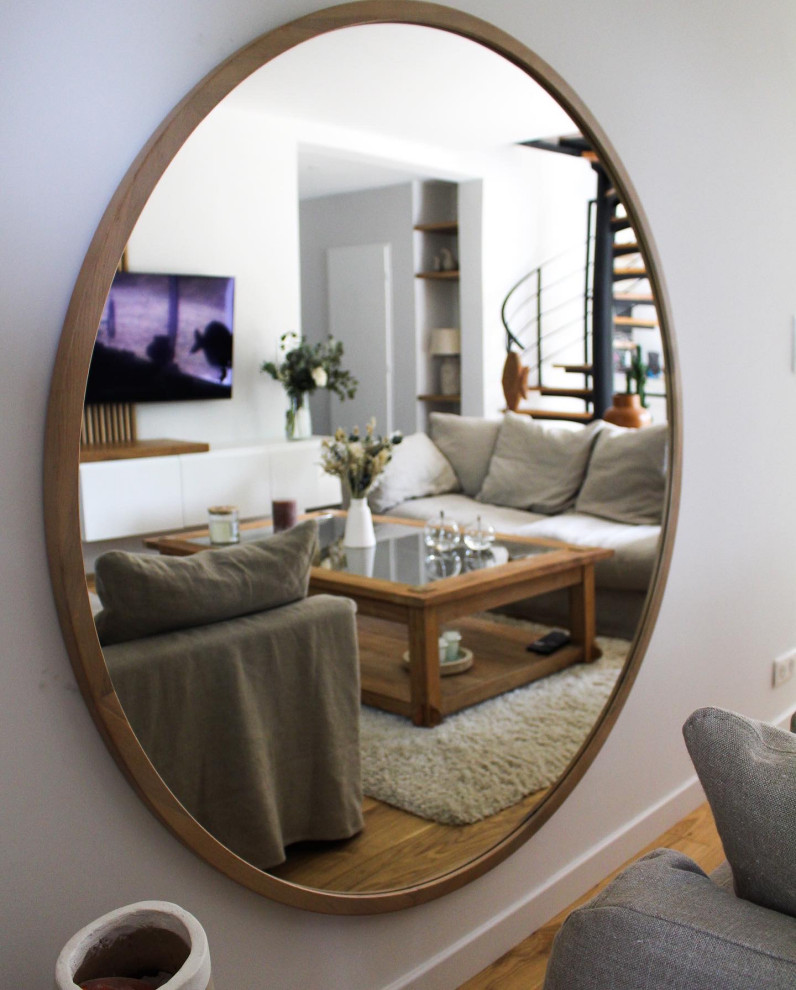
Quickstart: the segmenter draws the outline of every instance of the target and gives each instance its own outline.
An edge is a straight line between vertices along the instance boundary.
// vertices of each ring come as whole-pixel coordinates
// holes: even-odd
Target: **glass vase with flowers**
[[[318,389],[325,389],[334,393],[342,400],[354,398],[359,382],[353,375],[342,367],[343,344],[330,335],[327,340],[311,344],[302,336],[289,332],[280,337],[281,360],[264,362],[260,369],[282,384],[288,398],[289,404],[286,414],[286,435],[288,439],[301,439],[311,435],[311,422],[309,411],[308,396]]]

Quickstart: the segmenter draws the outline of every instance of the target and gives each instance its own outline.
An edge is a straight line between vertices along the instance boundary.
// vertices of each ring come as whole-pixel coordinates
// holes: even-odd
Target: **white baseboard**
[[[697,778],[694,774],[685,783],[584,853],[540,886],[529,890],[527,895],[454,944],[387,986],[382,990],[454,990],[539,928],[677,821],[695,809],[705,799]]]

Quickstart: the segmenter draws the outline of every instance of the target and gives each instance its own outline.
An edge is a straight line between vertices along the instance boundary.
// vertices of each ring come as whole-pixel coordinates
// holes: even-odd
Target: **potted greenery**
[[[651,423],[651,415],[647,408],[646,387],[648,368],[642,359],[640,347],[635,346],[629,363],[625,369],[626,392],[613,394],[613,406],[604,412],[603,419],[616,425],[633,428],[642,427]]]
[[[261,371],[268,373],[273,379],[280,382],[288,395],[289,405],[286,415],[286,435],[288,439],[298,439],[312,435],[307,396],[320,388],[333,392],[342,400],[354,398],[359,382],[350,373],[342,368],[343,344],[330,335],[327,340],[311,344],[302,336],[289,332],[280,336],[280,345],[283,355],[281,362],[266,361],[262,364]],[[296,341],[295,346],[290,346],[290,341]]]

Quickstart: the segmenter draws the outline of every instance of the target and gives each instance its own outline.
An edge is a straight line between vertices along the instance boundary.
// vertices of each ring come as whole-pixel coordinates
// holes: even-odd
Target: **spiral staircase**
[[[613,391],[624,391],[623,369],[640,347],[654,370],[660,370],[659,324],[644,258],[622,201],[587,140],[580,135],[525,142],[527,147],[582,157],[597,174],[597,195],[588,205],[586,242],[532,269],[509,290],[500,312],[506,334],[507,356],[502,379],[507,408],[540,419],[566,420],[583,423],[599,418],[612,403]],[[646,332],[653,338],[644,345],[638,337]]]

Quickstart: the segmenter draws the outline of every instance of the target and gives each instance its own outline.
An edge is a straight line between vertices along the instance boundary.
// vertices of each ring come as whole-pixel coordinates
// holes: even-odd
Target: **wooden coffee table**
[[[362,693],[364,703],[411,718],[419,726],[439,725],[444,716],[538,679],[578,662],[595,660],[600,654],[595,644],[594,564],[613,555],[611,550],[578,546],[551,540],[498,535],[495,555],[502,562],[464,555],[460,574],[430,580],[425,564],[422,522],[375,516],[378,543],[374,551],[351,550],[341,546],[345,512],[309,513],[319,520],[322,552],[318,565],[311,568],[309,593],[329,593],[353,598],[358,607]],[[563,588],[569,589],[571,642],[548,657],[527,652],[528,630],[473,615],[493,608]],[[474,653],[472,669],[454,676],[441,676],[438,643],[441,630],[452,624],[463,633],[462,645]],[[208,548],[207,529],[147,539],[146,544],[165,554],[187,555]],[[241,525],[242,540],[261,538],[270,532],[270,520],[256,520]],[[401,660],[408,649],[408,666]]]

